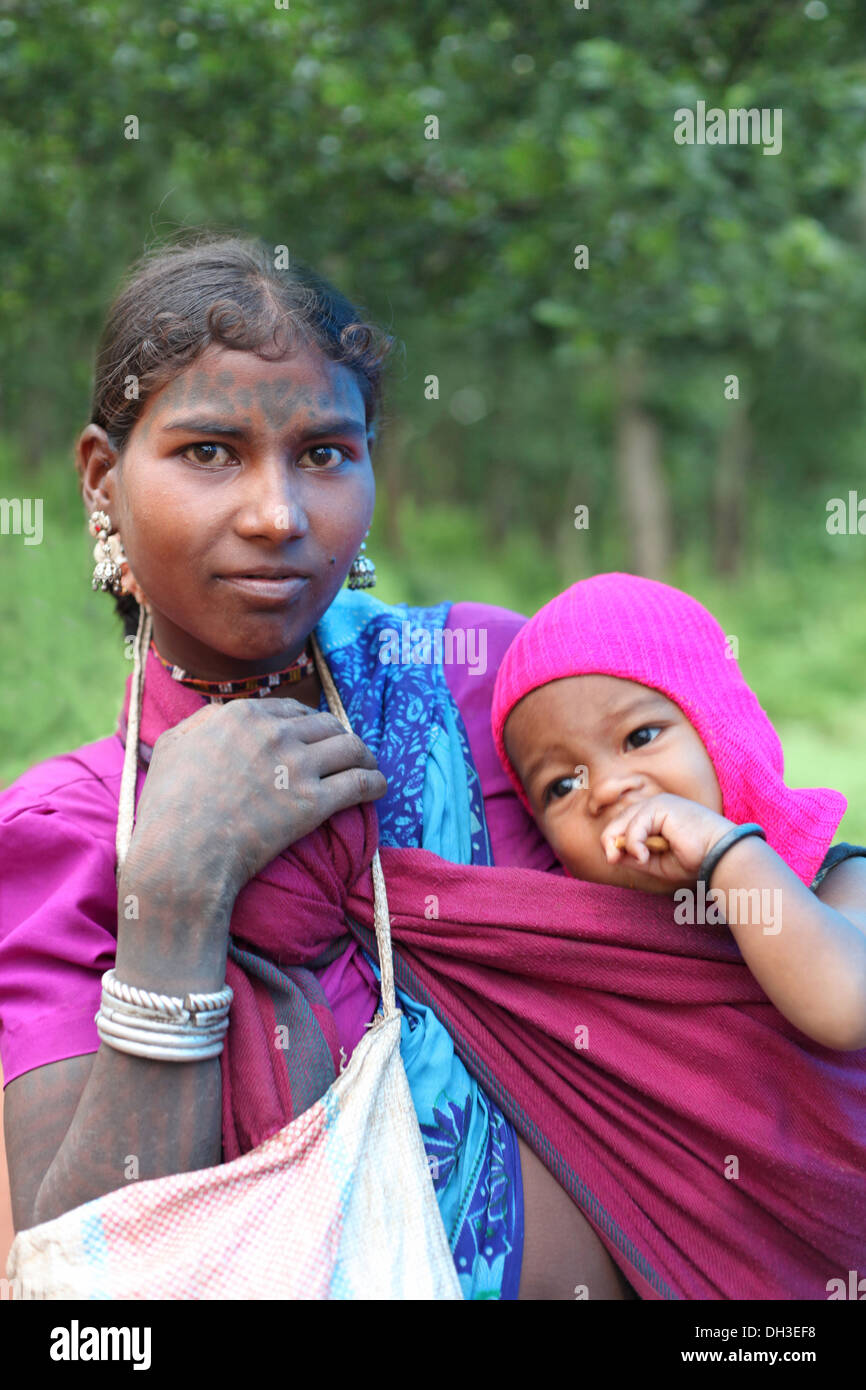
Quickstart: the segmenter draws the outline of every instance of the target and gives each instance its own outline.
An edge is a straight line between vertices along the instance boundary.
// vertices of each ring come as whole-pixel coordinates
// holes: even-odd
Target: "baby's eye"
[[[651,742],[661,730],[661,726],[642,726],[630,733],[626,739],[626,745],[632,747],[642,747]]]
[[[553,796],[558,800],[569,794],[574,784],[579,783],[579,779],[574,776],[570,775],[557,779],[549,785],[545,794],[544,803],[546,806]],[[560,788],[564,788],[564,790],[556,790]]]

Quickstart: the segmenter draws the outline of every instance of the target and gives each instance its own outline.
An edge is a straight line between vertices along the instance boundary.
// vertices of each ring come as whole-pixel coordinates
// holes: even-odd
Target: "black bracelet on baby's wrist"
[[[698,874],[698,882],[703,881],[705,890],[709,889],[711,876],[723,855],[738,841],[751,836],[758,836],[766,842],[766,834],[763,828],[756,823],[747,823],[732,828],[709,850],[701,864]]]

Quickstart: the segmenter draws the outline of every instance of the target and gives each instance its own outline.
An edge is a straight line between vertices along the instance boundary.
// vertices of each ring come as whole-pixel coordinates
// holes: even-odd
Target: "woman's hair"
[[[172,242],[151,248],[128,269],[107,314],[96,355],[90,419],[105,430],[113,447],[121,454],[147,401],[213,343],[237,350],[252,352],[265,360],[282,361],[297,345],[310,346],[354,372],[364,399],[367,430],[372,430],[381,409],[384,364],[396,340],[365,318],[360,310],[313,269],[298,260],[288,269],[275,268],[273,251],[257,238],[205,229],[184,229]],[[114,601],[128,635],[137,629],[139,608],[132,595],[118,595]],[[130,378],[137,384],[130,399]]]

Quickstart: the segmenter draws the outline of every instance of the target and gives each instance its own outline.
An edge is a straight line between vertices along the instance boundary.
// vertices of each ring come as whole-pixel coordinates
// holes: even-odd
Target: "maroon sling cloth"
[[[525,869],[454,865],[425,850],[382,848],[381,860],[388,892],[397,983],[440,1016],[468,1068],[581,1208],[641,1298],[826,1299],[828,1281],[866,1270],[866,1051],[837,1053],[810,1041],[777,1012],[751,974],[726,926],[678,926],[672,899]],[[374,954],[371,860],[376,842],[375,808],[351,807],[284,852],[240,893],[232,920],[232,936],[285,963],[309,963],[349,930]],[[252,1065],[243,1040],[256,1032],[255,995],[246,993],[233,1004],[225,1066],[235,1078],[232,1106],[245,1131],[264,1137],[281,1123],[279,1067],[265,1047]]]

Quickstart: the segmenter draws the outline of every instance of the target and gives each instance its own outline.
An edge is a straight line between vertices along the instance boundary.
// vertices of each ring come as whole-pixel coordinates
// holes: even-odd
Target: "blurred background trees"
[[[331,0],[279,9],[260,0],[82,4],[0,3],[1,312],[0,493],[45,498],[45,540],[37,548],[0,536],[0,641],[6,678],[0,698],[1,778],[112,728],[127,671],[109,599],[89,592],[90,549],[72,463],[72,439],[87,420],[94,341],[118,277],[143,248],[185,224],[248,231],[316,266],[398,338],[377,455],[378,511],[368,545],[386,600],[488,599],[529,613],[573,579],[608,568],[648,573],[690,589],[737,636],[742,667],[783,734],[793,781],[839,785],[854,803],[842,830],[866,840],[866,773],[855,766],[866,731],[865,536],[829,536],[825,504],[855,488],[865,497],[866,382],[866,10],[855,1],[633,0],[581,10],[479,0],[411,6]],[[782,109],[782,152],[772,157],[758,145],[676,145],[673,112],[701,100],[708,106]],[[588,507],[588,527],[575,526],[575,507]]]

